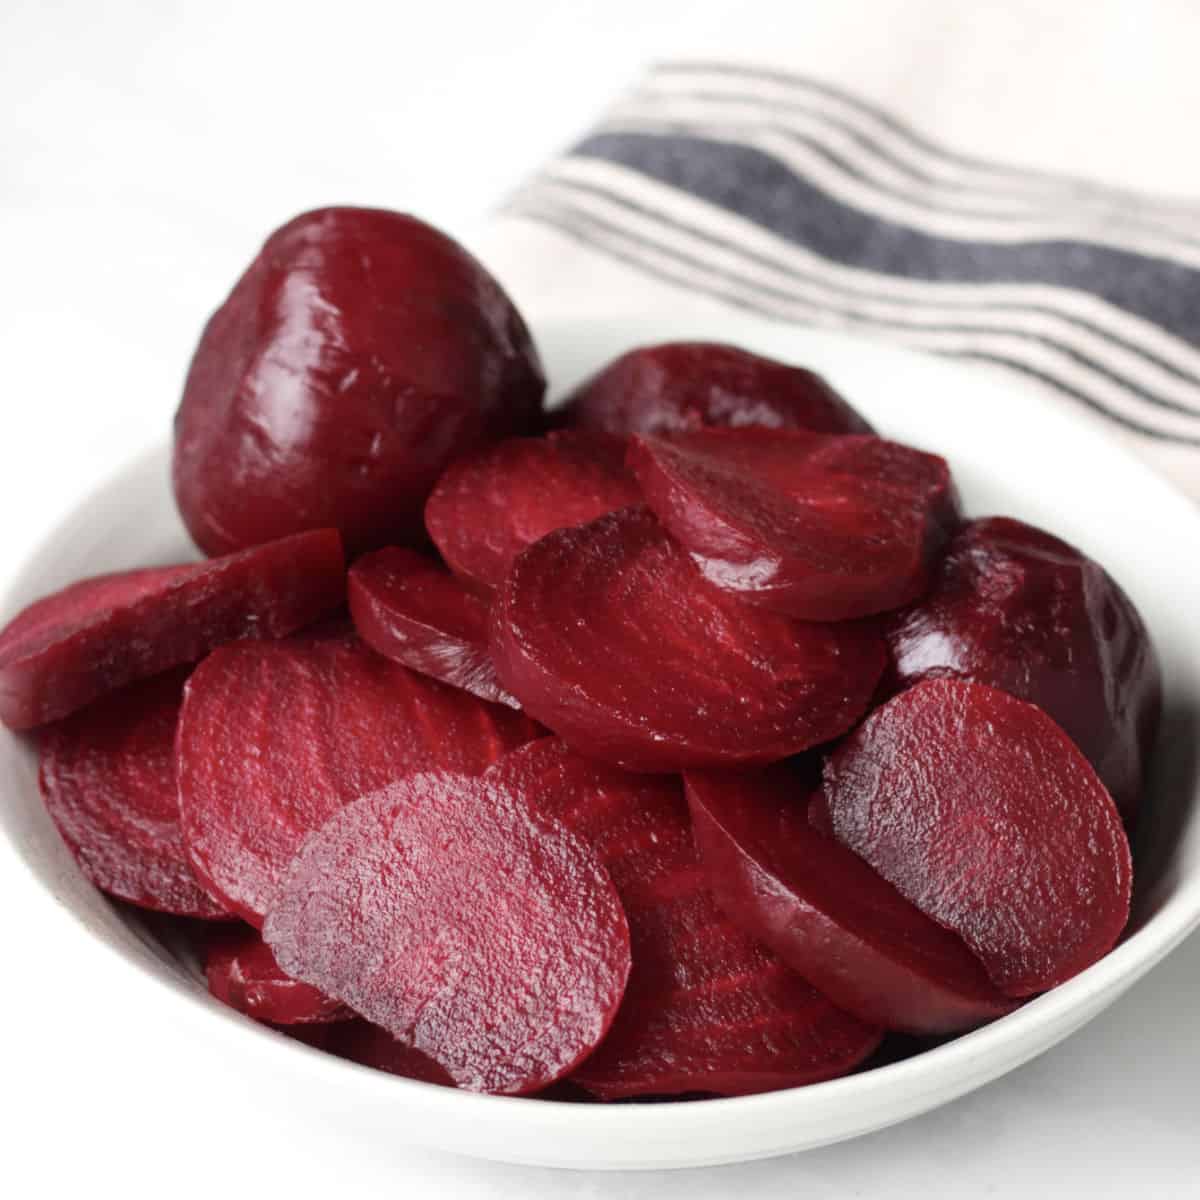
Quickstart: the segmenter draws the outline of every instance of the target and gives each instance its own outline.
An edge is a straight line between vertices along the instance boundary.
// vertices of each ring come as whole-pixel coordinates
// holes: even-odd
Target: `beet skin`
[[[971,522],[952,540],[927,597],[888,621],[887,634],[894,666],[884,684],[893,692],[930,678],[963,678],[994,686],[1040,706],[1066,731],[1092,763],[1130,826],[1134,823],[1159,720],[1162,688],[1158,660],[1147,628],[1127,595],[1099,564],[1048,533],[1010,518],[992,518]]]

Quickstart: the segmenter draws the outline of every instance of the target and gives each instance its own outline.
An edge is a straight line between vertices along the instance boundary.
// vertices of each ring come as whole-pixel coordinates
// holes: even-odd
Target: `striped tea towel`
[[[1108,428],[1200,500],[1200,206],[981,158],[967,145],[953,145],[840,83],[790,70],[731,62],[685,60],[662,63],[592,131],[507,202],[487,253],[522,304],[537,314],[669,306],[674,314],[726,304],[781,320],[848,331],[966,360],[1034,382],[1053,403],[1068,404]]]

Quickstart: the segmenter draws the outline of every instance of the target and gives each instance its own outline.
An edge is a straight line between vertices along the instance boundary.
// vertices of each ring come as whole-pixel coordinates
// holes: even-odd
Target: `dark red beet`
[[[210,992],[220,1001],[257,1020],[277,1025],[312,1024],[343,1020],[351,1015],[346,1008],[309,985],[286,975],[279,967],[271,951],[255,929],[244,927],[216,931],[208,938],[204,947],[204,968]]]
[[[368,1067],[422,1082],[451,1087],[455,1086],[453,1078],[433,1060],[418,1050],[400,1041],[381,1028],[363,1020],[348,1020],[330,1027],[322,1046],[327,1052]]]
[[[488,604],[438,564],[410,550],[391,546],[360,559],[350,571],[348,582],[349,608],[359,635],[377,652],[414,670],[489,700],[519,707],[518,702],[504,690],[497,679],[488,647]]]
[[[670,771],[688,767],[771,762],[844,733],[866,708],[885,659],[878,633],[860,624],[810,625],[748,607],[702,579],[690,560],[646,509],[631,507],[583,526],[550,533],[518,556],[500,597],[491,646],[500,681],[521,701],[526,711],[584,754],[637,770]]]
[[[86,877],[101,890],[137,905],[182,916],[218,918],[229,916],[229,909],[210,897],[201,887],[189,866],[181,829],[173,757],[173,747],[186,672],[177,671],[138,683],[44,730],[40,738],[40,784],[46,807]]]
[[[928,1035],[968,1029],[1010,1011],[1015,1003],[998,992],[962,940],[927,917],[853,853],[809,827],[804,793],[798,791],[795,776],[784,766],[755,774],[689,773],[685,779],[696,844],[717,901],[745,933],[771,948],[780,958],[844,1010],[883,1028]]]
[[[507,708],[485,704],[466,693],[418,675],[379,656],[352,633],[334,629],[273,643],[246,643],[217,650],[197,669],[188,685],[176,742],[183,830],[192,864],[201,879],[249,923],[259,926],[278,879],[308,833],[323,824],[347,802],[411,772],[436,767],[479,774],[509,750],[540,733],[532,723]]]
[[[223,553],[308,528],[337,527],[353,553],[420,536],[422,504],[449,460],[483,441],[525,432],[537,423],[545,383],[530,334],[509,299],[482,266],[454,241],[413,217],[380,209],[328,208],[300,215],[274,233],[208,323],[194,355],[176,421],[174,485],[180,511],[197,544],[210,553]]]
[[[1062,726],[1092,763],[1129,825],[1133,822],[1157,730],[1162,692],[1159,665],[1148,631],[1131,601],[1101,566],[1057,538],[1010,518],[991,518],[970,523],[952,541],[929,594],[916,605],[891,619],[886,630],[895,666],[885,683],[891,693],[930,678],[953,677],[989,684],[1040,706]]]
[[[215,646],[238,638],[283,636],[311,623],[341,604],[345,591],[345,570],[339,537],[330,529],[286,539],[210,562],[130,571],[84,580],[27,607],[0,634],[0,719],[12,729],[26,729],[65,716],[118,687],[200,658]]]
[[[817,791],[812,794],[808,800],[806,812],[809,825],[817,833],[827,838],[833,838],[832,821],[827,803],[823,792]]]
[[[827,763],[824,790],[834,835],[933,919],[962,936],[1001,991],[1018,998],[1053,987],[1092,964],[1112,947],[1128,919],[1132,873],[1129,846],[1116,807],[1091,766],[1061,729],[1039,709],[993,688],[961,681],[934,680],[908,690],[874,711],[834,752]]]
[[[622,1005],[608,1037],[572,1078],[601,1098],[704,1092],[742,1094],[799,1085],[845,1073],[875,1049],[879,1032],[840,1011],[725,918],[712,901],[706,876],[698,865],[679,779],[633,775],[580,758],[557,739],[542,739],[509,754],[487,776],[518,797],[533,811],[558,820],[593,843],[613,878],[629,921],[633,967]]]
[[[805,620],[838,620],[868,616],[911,602],[925,591],[938,554],[960,519],[956,493],[944,459],[873,437],[836,438],[801,432],[749,429],[708,431],[632,439],[628,460],[647,502],[674,537],[681,542],[710,581],[752,603]]]
[[[537,822],[494,781],[444,773],[413,775],[345,807],[308,839],[288,870],[265,921],[264,936],[284,969],[335,997],[440,1065],[463,1089],[512,1095],[535,1091],[567,1075],[604,1038],[621,1000],[630,967],[629,929],[616,892],[593,849],[560,825]]]
[[[729,427],[761,426],[777,429],[803,429],[825,433],[872,433],[870,425],[818,375],[725,344],[678,342],[640,348],[622,355],[580,386],[568,400],[559,420],[573,427],[622,434],[693,430],[710,426]]]
[[[452,570],[475,587],[486,590],[500,587],[515,556],[526,546],[557,528],[582,524],[604,514],[640,501],[639,487],[624,467],[626,440],[611,435],[566,432],[535,439],[512,439],[453,462],[439,481],[426,505],[427,530]]]

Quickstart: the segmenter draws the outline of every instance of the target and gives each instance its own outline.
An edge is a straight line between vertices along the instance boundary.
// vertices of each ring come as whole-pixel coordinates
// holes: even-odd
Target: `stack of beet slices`
[[[176,498],[210,560],[86,579],[32,605],[0,632],[0,721],[38,733],[44,803],[87,878],[117,900],[178,917],[216,999],[333,1055],[425,1083],[493,1093],[596,1099],[746,1094],[822,1081],[860,1068],[892,1032],[911,1045],[972,1029],[1084,970],[1113,947],[1128,920],[1132,875],[1129,840],[1159,719],[1160,681],[1152,643],[1135,607],[1099,565],[1049,534],[1008,518],[966,519],[945,460],[882,438],[819,376],[730,347],[693,343],[634,349],[587,381],[550,420],[541,413],[543,373],[521,317],[482,267],[437,231],[399,214],[339,208],[302,216],[274,235],[209,325],[192,366],[177,429]]]

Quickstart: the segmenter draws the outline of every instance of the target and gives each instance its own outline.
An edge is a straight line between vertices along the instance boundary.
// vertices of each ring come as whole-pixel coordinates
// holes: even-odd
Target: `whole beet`
[[[422,504],[446,464],[461,452],[487,440],[528,431],[537,421],[545,385],[537,352],[521,317],[495,280],[455,241],[411,216],[382,210],[331,207],[299,216],[273,233],[207,325],[193,358],[175,425],[174,487],[179,510],[196,543],[209,554],[222,553],[316,526],[340,528],[350,554],[421,536]]]
[[[891,618],[887,630],[892,666],[886,689],[894,693],[931,678],[962,678],[990,685],[1038,705],[1062,727],[1093,765],[1129,826],[1134,821],[1161,709],[1161,670],[1148,632],[1132,601],[1100,565],[1058,538],[1012,518],[974,520],[953,538],[929,593],[920,602]]]

